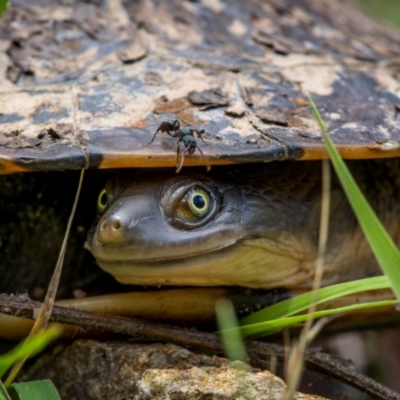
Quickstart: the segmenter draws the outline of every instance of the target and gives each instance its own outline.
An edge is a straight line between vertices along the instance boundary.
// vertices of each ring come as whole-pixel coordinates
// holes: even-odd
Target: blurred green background
[[[400,0],[353,0],[371,13],[378,17],[386,20],[390,22],[400,28]]]

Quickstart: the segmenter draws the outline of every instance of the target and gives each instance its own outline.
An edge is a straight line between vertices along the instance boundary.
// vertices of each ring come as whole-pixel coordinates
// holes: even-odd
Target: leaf
[[[378,277],[366,278],[364,279],[332,285],[318,290],[316,295],[312,292],[305,293],[283,301],[279,303],[257,312],[249,316],[244,318],[240,321],[242,325],[247,324],[253,324],[285,317],[293,315],[308,309],[309,305],[312,300],[319,304],[328,301],[334,300],[341,297],[367,291],[385,289],[391,288],[388,278],[385,276],[380,276]]]
[[[19,344],[13,349],[4,355],[0,356],[0,378],[4,375],[7,370],[16,362],[21,359],[22,359],[28,355],[33,356],[40,352],[52,341],[61,334],[61,327],[57,325],[51,325],[48,329],[41,333],[33,336],[33,337]]]
[[[7,7],[8,3],[8,0],[0,0],[0,18]]]
[[[294,326],[296,326],[310,318],[311,314],[302,314],[302,315],[288,317],[271,320],[255,324],[243,326],[241,328],[242,335],[245,337],[251,335],[258,335],[263,334],[267,335],[275,332],[283,328]],[[376,307],[381,307],[394,306],[397,304],[397,300],[385,300],[374,302],[355,304],[338,308],[318,311],[312,313],[312,319],[338,314],[341,314],[364,309],[370,309]]]
[[[0,379],[0,400],[11,400],[3,384]]]
[[[13,383],[9,388],[8,391],[11,397],[11,400],[61,400],[56,388],[50,380],[46,379],[46,380],[17,383]]]
[[[338,152],[328,134],[324,123],[314,103],[310,94],[307,95],[314,114],[317,120],[334,168],[361,227],[380,266],[391,282],[391,286],[398,299],[400,299],[400,252],[391,238],[381,223],[358,186]]]
[[[221,334],[226,356],[231,360],[238,360],[246,363],[247,361],[246,351],[243,342],[241,333],[233,306],[230,300],[223,298],[218,300],[215,306],[218,325]]]

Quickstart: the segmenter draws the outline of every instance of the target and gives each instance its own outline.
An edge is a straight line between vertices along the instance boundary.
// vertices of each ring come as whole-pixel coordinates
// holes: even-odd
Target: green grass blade
[[[0,379],[0,400],[11,400],[3,384]]]
[[[385,289],[390,288],[390,282],[386,276],[368,278],[329,286],[318,290],[316,295],[312,292],[305,293],[283,301],[279,303],[257,312],[249,316],[244,318],[240,321],[241,325],[259,323],[265,321],[272,320],[285,317],[307,310],[311,301],[314,300],[318,304],[345,296],[367,291]]]
[[[258,323],[244,326],[241,327],[241,332],[244,337],[251,335],[265,335],[276,332],[276,331],[286,327],[290,327],[298,325],[306,321],[311,315],[309,314],[302,314],[302,315],[276,319]],[[332,309],[316,311],[312,314],[313,319],[318,318],[360,310],[368,308],[394,306],[399,302],[396,300],[382,300],[384,301],[371,302],[351,305]]]
[[[1,17],[6,8],[8,4],[8,0],[0,0],[0,17]]]
[[[9,386],[8,391],[12,400],[61,400],[61,399],[54,385],[51,381],[47,379],[48,380],[35,381],[19,383],[15,383]]]
[[[216,302],[216,313],[218,326],[222,339],[226,356],[232,361],[237,360],[246,363],[247,361],[246,351],[243,342],[240,328],[238,327],[238,323],[234,308],[230,300],[223,298]]]
[[[9,352],[1,356],[0,357],[0,379],[5,373],[14,363],[28,355],[33,356],[40,352],[52,341],[61,334],[61,327],[54,325],[51,326],[42,333],[38,334],[27,340],[19,344],[13,349]]]
[[[380,266],[391,282],[392,288],[398,298],[400,299],[400,253],[392,239],[386,231],[362,193],[339,154],[328,134],[321,117],[310,95],[308,95],[309,101],[325,142],[334,168],[341,182],[343,188],[364,233]]]

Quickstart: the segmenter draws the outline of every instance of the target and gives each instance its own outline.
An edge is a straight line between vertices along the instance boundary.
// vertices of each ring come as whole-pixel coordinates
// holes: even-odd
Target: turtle
[[[205,320],[213,317],[214,300],[224,295],[238,299],[239,313],[253,304],[257,307],[311,288],[318,233],[321,176],[320,160],[326,157],[326,150],[305,94],[311,92],[334,142],[396,242],[400,244],[400,229],[396,219],[400,206],[400,138],[398,66],[394,60],[400,53],[400,35],[351,5],[336,1],[296,0],[278,1],[140,1],[136,2],[68,0],[59,4],[21,0],[9,6],[0,21],[1,60],[0,67],[0,184],[2,195],[1,254],[1,291],[28,293],[40,299],[54,261],[57,237],[61,237],[78,170],[87,169],[83,192],[66,259],[64,280],[60,294],[61,298],[121,290],[127,292],[135,284],[138,288],[131,302],[140,305],[135,315],[153,318]],[[336,179],[332,184],[332,212],[327,264],[323,285],[380,274]],[[186,152],[177,167],[176,151]],[[77,298],[68,304],[90,301]],[[14,278],[22,264],[22,277]],[[153,293],[158,302],[148,300]],[[142,286],[154,288],[148,293]],[[192,134],[199,133],[200,142]]]
[[[15,221],[3,225],[2,246],[11,257],[4,257],[2,269],[6,270],[12,258],[15,264],[30,264],[30,270],[36,271],[44,256],[31,259],[29,252],[39,235],[46,245],[37,249],[48,255],[49,248],[56,249],[48,238],[55,238],[46,221],[43,230],[35,215],[54,221],[64,212],[54,204],[61,201],[50,192],[71,191],[63,182],[74,174],[64,172],[60,188],[56,171],[83,168],[109,171],[89,179],[84,199],[96,196],[111,169],[132,169],[139,176],[164,176],[169,166],[183,172],[169,183],[173,189],[176,181],[195,191],[185,195],[183,214],[194,213],[186,223],[168,207],[174,207],[159,198],[166,239],[144,231],[139,235],[149,235],[149,243],[142,241],[134,253],[139,255],[143,273],[132,267],[134,259],[124,268],[118,257],[114,264],[106,258],[97,238],[108,230],[120,233],[126,229],[120,221],[108,222],[110,209],[91,232],[86,247],[92,251],[99,265],[122,282],[136,285],[242,286],[257,289],[310,288],[316,251],[319,172],[316,160],[325,156],[324,144],[305,97],[306,90],[312,92],[342,157],[364,161],[353,161],[355,172],[367,190],[393,202],[391,212],[395,214],[400,130],[396,118],[398,100],[393,82],[394,68],[383,67],[380,61],[396,53],[398,38],[393,32],[375,23],[385,46],[350,43],[334,18],[330,22],[335,29],[335,42],[310,31],[317,22],[302,21],[299,26],[307,39],[300,42],[298,30],[289,30],[289,21],[275,25],[276,32],[291,31],[289,38],[269,34],[262,22],[250,23],[252,11],[265,23],[281,12],[294,16],[293,11],[304,7],[295,3],[284,6],[253,4],[254,10],[236,6],[224,11],[223,42],[236,44],[226,53],[215,55],[211,46],[220,46],[215,31],[199,26],[206,21],[207,6],[199,5],[197,11],[166,5],[145,4],[126,6],[90,5],[72,2],[56,8],[64,15],[61,27],[45,28],[34,3],[11,6],[2,20],[2,38],[6,52],[1,84],[3,103],[0,148],[1,174],[46,171],[46,183],[33,183],[43,178],[12,176],[3,178],[4,214],[10,202],[7,189],[13,181],[24,180],[23,184],[12,184],[11,198],[19,193],[23,203],[30,192],[33,198],[43,196],[36,209],[27,209],[21,229],[25,234],[26,251],[15,257],[20,239],[18,235],[7,235]],[[325,284],[373,274],[378,271],[364,243],[335,238],[335,233],[352,232],[354,222],[350,209],[338,210],[331,223],[333,239],[349,245],[347,251],[334,244],[333,259],[348,258],[326,269]],[[221,217],[230,209],[224,187],[234,181],[249,190],[248,194],[238,192],[236,201],[245,204],[247,198],[265,208],[263,215],[254,214],[253,218],[267,229],[256,234],[239,218],[232,224],[245,231],[234,234],[228,231],[211,233],[214,224],[228,224]],[[69,254],[80,273],[78,288],[93,280],[93,263],[87,253],[77,257],[95,213],[92,206],[91,212],[81,211],[73,237],[80,245],[71,245]],[[124,172],[129,177],[111,179],[98,198],[98,212],[104,212],[133,174]],[[226,272],[213,268],[191,277],[189,263],[208,258],[202,252],[227,260]],[[46,276],[22,279],[13,288],[6,272],[2,290],[29,290],[40,297]],[[193,35],[177,44],[157,23],[157,19],[169,21],[179,18],[183,21],[175,27],[176,34],[189,24]],[[178,137],[183,146],[181,162],[176,165],[173,153],[181,149],[169,137],[157,136],[159,131]],[[239,242],[246,243],[251,255],[226,254]],[[383,196],[371,178],[378,176],[390,182]],[[161,184],[168,179],[168,173],[153,189],[175,199],[175,194]],[[213,165],[213,171],[201,177],[193,167],[200,164]],[[189,235],[200,235],[201,248],[191,250]],[[264,261],[249,271],[243,265],[249,257]],[[266,190],[273,199],[277,186],[277,198],[271,203],[262,203]],[[152,14],[144,31],[139,30],[143,15]],[[362,256],[351,257],[352,247],[363,247]],[[167,259],[171,259],[180,271],[175,278]],[[161,270],[153,266],[146,254],[161,262]],[[286,207],[291,201],[292,213],[280,211],[278,204]],[[161,253],[156,258],[146,245],[157,247]],[[99,55],[95,65],[89,54],[94,48]],[[97,15],[96,19],[80,20],[85,13]],[[204,207],[200,211],[191,203],[197,198]],[[46,49],[35,46],[38,41],[51,43]],[[323,77],[316,83],[308,77],[311,73]],[[204,39],[199,46],[191,46],[196,37]],[[43,9],[50,14],[55,6],[49,5]],[[244,29],[239,33],[230,31],[240,25]],[[23,206],[15,205],[14,213],[20,213]],[[351,38],[352,28],[346,25],[345,31]],[[241,268],[230,269],[240,259]],[[245,211],[234,208],[232,212],[240,215]],[[203,140],[198,146],[194,132]],[[398,237],[397,227],[391,227],[392,233]],[[20,107],[24,98],[29,107]],[[338,204],[345,201],[338,193]],[[144,32],[155,30],[148,38]],[[50,40],[56,33],[61,39]],[[361,263],[364,268],[350,268]]]

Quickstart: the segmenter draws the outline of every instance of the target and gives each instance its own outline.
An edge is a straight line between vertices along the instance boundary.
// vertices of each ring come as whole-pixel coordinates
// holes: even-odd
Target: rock
[[[130,399],[135,400],[188,399],[203,400],[224,400],[243,399],[276,400],[281,399],[285,389],[285,383],[270,372],[248,367],[238,362],[232,363],[221,357],[201,355],[171,344],[144,344],[124,342],[103,342],[79,339],[70,345],[60,344],[46,351],[43,355],[27,368],[21,380],[50,378],[58,389],[62,399],[97,400],[103,399],[114,400]],[[322,399],[321,397],[296,393],[294,400],[312,400]]]

